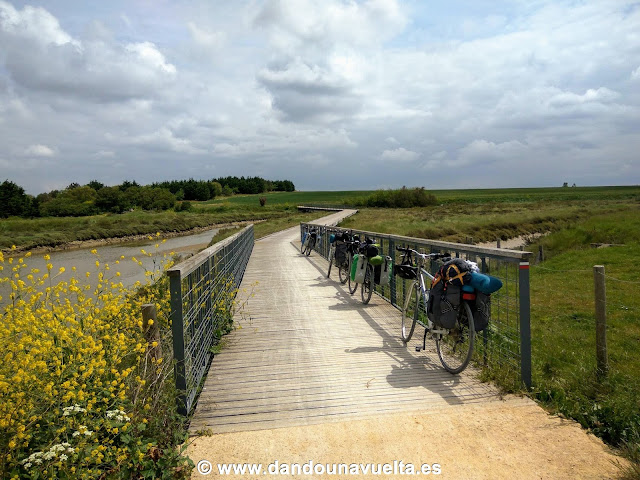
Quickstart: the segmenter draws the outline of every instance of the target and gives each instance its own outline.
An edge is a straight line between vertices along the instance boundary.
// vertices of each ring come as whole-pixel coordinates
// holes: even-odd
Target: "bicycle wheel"
[[[342,265],[344,266],[338,267],[338,278],[340,279],[340,283],[344,285],[349,279],[349,267]]]
[[[356,291],[358,287],[358,283],[354,282],[351,277],[351,270],[353,262],[353,257],[351,257],[349,263],[348,285],[349,293],[353,295]]]
[[[369,264],[365,273],[365,277],[361,286],[361,297],[363,304],[368,304],[371,298],[374,287],[374,275],[373,266]]]
[[[448,333],[443,335],[437,334],[435,338],[438,355],[443,366],[449,373],[456,374],[462,372],[467,366],[472,356],[475,340],[475,330],[472,312],[467,302],[463,301],[461,306],[462,310],[454,328],[450,329]]]
[[[306,256],[310,256],[310,254],[315,245],[315,242],[312,238],[308,243],[306,248],[305,250],[305,254]]]
[[[420,311],[420,306],[423,302],[418,282],[414,280],[407,292],[401,312],[401,338],[405,344],[409,342],[413,335]]]
[[[332,267],[334,256],[334,247],[331,247],[330,250],[329,257],[328,261],[329,261],[327,276],[327,278],[330,278],[330,274]]]

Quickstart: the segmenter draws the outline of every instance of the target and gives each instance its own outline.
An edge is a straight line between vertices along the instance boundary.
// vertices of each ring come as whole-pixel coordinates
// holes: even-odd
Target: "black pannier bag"
[[[491,304],[491,296],[483,293],[479,291],[476,291],[476,296],[474,314],[474,324],[476,332],[482,331],[488,326],[490,318]]]
[[[427,313],[430,320],[437,326],[450,329],[454,327],[458,317],[462,302],[462,288],[457,285],[445,282],[438,273],[432,285],[429,297]]]
[[[336,243],[335,258],[335,264],[340,267],[341,266],[348,266],[348,245],[344,243]]]

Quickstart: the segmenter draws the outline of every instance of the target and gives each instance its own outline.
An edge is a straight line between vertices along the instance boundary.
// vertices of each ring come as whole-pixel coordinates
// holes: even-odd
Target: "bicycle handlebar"
[[[414,253],[417,255],[419,255],[424,258],[437,258],[435,259],[443,258],[447,258],[451,256],[449,253],[438,253],[424,254],[410,248],[406,247],[396,246],[396,250],[399,251],[406,253]]]

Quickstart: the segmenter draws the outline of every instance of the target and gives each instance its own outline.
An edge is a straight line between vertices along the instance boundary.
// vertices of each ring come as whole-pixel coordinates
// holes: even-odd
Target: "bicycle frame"
[[[425,307],[427,309],[431,288],[427,288],[427,284],[425,280],[425,276],[429,279],[429,283],[433,281],[435,277],[424,268],[423,264],[427,256],[422,254],[418,254],[419,261],[418,266],[418,277],[415,281],[419,286]],[[436,328],[431,320],[426,315],[425,334],[423,344],[423,349],[426,348],[426,337],[430,332],[432,335],[443,335],[448,333],[449,331],[443,328]],[[413,288],[412,284],[411,288]]]

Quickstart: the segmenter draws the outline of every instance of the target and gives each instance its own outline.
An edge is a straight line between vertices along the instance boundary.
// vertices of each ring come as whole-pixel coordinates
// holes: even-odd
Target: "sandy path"
[[[204,476],[195,471],[192,478],[311,478],[316,479],[403,478],[490,479],[618,479],[622,460],[610,452],[599,439],[586,433],[574,422],[549,415],[531,400],[508,397],[505,401],[478,405],[461,405],[428,411],[422,414],[396,414],[361,420],[280,429],[221,434],[195,439],[187,451],[196,464],[203,460],[213,462],[213,473]],[[422,464],[439,464],[440,475],[407,474],[408,467],[404,467],[404,475],[397,463],[396,473],[376,475],[352,474],[333,475],[323,474],[269,475],[219,475],[216,463],[261,463],[264,471],[277,460],[281,463],[306,465],[331,464],[389,463],[393,469],[394,460],[414,464],[418,470]]]

